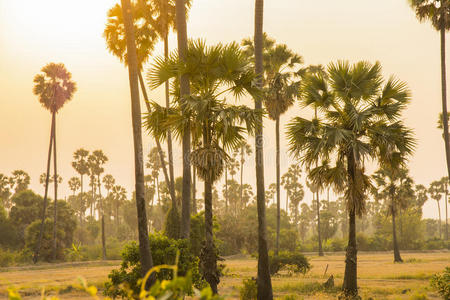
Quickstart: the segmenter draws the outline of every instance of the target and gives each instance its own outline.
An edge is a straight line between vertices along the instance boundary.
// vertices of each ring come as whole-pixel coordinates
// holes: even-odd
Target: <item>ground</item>
[[[363,299],[410,299],[415,295],[425,294],[428,299],[440,299],[437,293],[430,288],[429,281],[431,275],[443,271],[446,266],[450,266],[450,252],[416,253],[403,253],[404,264],[393,264],[393,253],[358,253],[358,284],[360,288],[360,294]],[[12,286],[19,290],[25,299],[40,299],[41,290],[45,287],[48,294],[53,295],[59,293],[60,299],[90,299],[85,294],[72,289],[72,285],[76,284],[78,275],[85,278],[89,283],[101,288],[111,270],[118,267],[119,261],[108,261],[106,262],[93,262],[73,263],[54,265],[43,265],[35,267],[20,267],[0,270],[0,294],[6,295],[6,289]],[[328,293],[311,291],[333,274],[337,286],[342,285],[342,277],[344,270],[344,253],[326,255],[322,257],[308,255],[312,266],[311,271],[304,276],[283,274],[272,278],[274,297],[282,297],[286,295],[295,295],[297,299],[336,299],[337,288]],[[239,299],[239,289],[244,279],[256,276],[256,260],[248,257],[230,257],[225,262],[225,274],[219,286],[219,293],[234,299]]]

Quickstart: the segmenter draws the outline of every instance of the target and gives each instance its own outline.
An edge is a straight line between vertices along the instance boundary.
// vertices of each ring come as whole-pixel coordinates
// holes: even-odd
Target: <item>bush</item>
[[[284,252],[280,252],[278,256],[275,256],[271,254],[269,258],[269,262],[270,274],[273,275],[277,273],[284,268],[288,267],[296,273],[300,273],[305,274],[309,271],[311,267],[307,259],[304,255],[298,253]]]
[[[190,271],[192,275],[193,282],[195,287],[202,288],[207,284],[201,278],[198,268],[198,258],[191,253],[188,240],[177,240],[171,239],[161,234],[156,234],[149,237],[153,261],[154,265],[171,264],[175,263],[176,256],[178,251],[180,252],[178,267],[178,275],[184,276]],[[110,281],[105,284],[105,295],[115,298],[119,296],[123,297],[127,294],[122,285],[127,286],[133,293],[135,299],[139,293],[139,287],[138,282],[141,277],[141,271],[139,250],[138,245],[134,242],[127,244],[122,252],[122,262],[119,270],[113,270],[108,276]],[[159,280],[171,279],[173,276],[170,270],[163,269],[156,275]]]
[[[256,300],[257,298],[257,284],[255,279],[254,278],[250,278],[252,279],[243,280],[243,287],[240,288],[240,299],[243,300]]]
[[[180,237],[180,233],[181,229],[180,226],[181,218],[177,208],[170,208],[167,214],[164,226],[164,233],[169,237],[175,239],[179,237]]]
[[[10,250],[1,250],[0,248],[0,267],[5,267],[13,265],[15,262],[15,257],[14,253],[9,251]]]
[[[431,286],[435,288],[442,297],[446,300],[450,299],[450,267],[446,267],[445,271],[441,274],[436,274],[432,277],[431,282]]]

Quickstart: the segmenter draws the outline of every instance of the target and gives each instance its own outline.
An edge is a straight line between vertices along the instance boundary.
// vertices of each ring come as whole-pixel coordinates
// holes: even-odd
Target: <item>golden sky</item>
[[[32,93],[33,78],[47,62],[63,62],[79,86],[74,97],[57,116],[57,139],[59,172],[64,180],[61,195],[68,195],[67,179],[76,175],[70,164],[73,152],[81,147],[91,150],[102,149],[110,159],[104,169],[131,192],[134,180],[130,102],[127,70],[107,50],[102,36],[107,10],[118,0],[0,0],[0,173],[9,174],[15,169],[23,169],[32,176],[31,188],[43,193],[43,187],[39,185],[38,177],[45,170],[50,128],[50,114],[42,108]],[[427,24],[420,24],[405,0],[265,0],[264,31],[303,56],[306,64],[325,64],[338,59],[380,61],[386,76],[394,74],[400,79],[407,82],[413,94],[413,101],[404,116],[408,125],[414,128],[418,141],[418,147],[410,163],[411,172],[416,182],[428,185],[432,181],[446,175],[444,149],[441,134],[436,127],[437,116],[440,109],[440,86],[439,35]],[[190,38],[204,38],[209,43],[238,41],[253,34],[254,0],[194,0],[188,22],[188,34]],[[274,181],[274,123],[266,120],[265,166],[266,186]],[[431,200],[425,204],[425,217],[437,216],[435,201]],[[244,172],[248,183],[254,184],[253,156]],[[305,114],[296,106],[282,117],[282,127],[292,116]],[[282,148],[282,174],[292,160]],[[154,100],[164,103],[162,91],[158,90],[149,93]],[[149,137],[145,137],[145,152],[153,145]],[[170,38],[171,50],[177,43],[173,34]],[[177,176],[181,175],[179,159],[175,170]],[[310,193],[306,192],[305,202],[310,202]],[[160,44],[155,55],[162,53]],[[282,146],[287,149],[283,138]]]

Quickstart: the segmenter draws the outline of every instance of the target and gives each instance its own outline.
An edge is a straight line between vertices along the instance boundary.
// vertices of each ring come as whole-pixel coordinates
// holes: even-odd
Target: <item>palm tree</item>
[[[444,195],[445,207],[445,235],[447,241],[448,239],[448,197],[448,181],[449,183],[448,177],[444,177],[440,179],[441,186],[441,190]]]
[[[276,243],[275,253],[278,254],[279,248],[280,218],[280,116],[286,112],[290,106],[292,106],[298,92],[299,82],[294,80],[297,76],[297,72],[290,71],[303,62],[303,58],[292,51],[284,44],[275,44],[275,41],[264,35],[263,48],[263,57],[264,73],[263,84],[265,93],[263,101],[268,113],[269,118],[275,121],[276,151],[276,184],[277,190],[276,194],[277,198],[277,220]],[[248,54],[254,56],[254,47],[252,39],[247,39],[242,42]]]
[[[124,27],[125,31],[126,49],[128,65],[131,100],[133,136],[134,144],[135,174],[135,188],[138,223],[139,248],[141,268],[141,272],[142,278],[153,266],[151,251],[149,243],[147,221],[145,195],[143,154],[141,120],[141,113],[139,95],[139,87],[138,80],[139,66],[136,48],[135,29],[133,25],[133,19],[130,0],[121,0]],[[148,281],[150,286],[153,282],[153,277]]]
[[[190,208],[191,186],[190,154],[191,144],[190,137],[191,139],[190,127],[189,120],[185,125],[183,132],[182,145],[183,169],[182,205],[181,226],[182,230],[181,234],[183,238],[188,238],[190,231]],[[186,59],[188,48],[186,17],[186,0],[175,0],[175,16],[177,32],[178,53],[182,62],[187,62]],[[188,73],[180,74],[179,83],[179,95],[181,100],[190,96],[190,86],[189,82],[190,78]]]
[[[34,78],[34,84],[33,93],[38,96],[39,101],[45,108],[51,112],[52,116],[52,121],[50,139],[50,144],[48,153],[46,187],[45,186],[44,200],[39,237],[34,257],[34,261],[37,262],[41,245],[47,200],[48,185],[50,169],[50,162],[53,144],[54,170],[54,176],[57,177],[56,135],[56,113],[63,107],[66,102],[70,101],[76,89],[76,84],[71,79],[71,73],[68,72],[63,64],[49,63],[41,69],[42,74],[37,74]],[[53,257],[56,258],[56,231],[57,207],[56,203],[57,199],[57,188],[58,182],[56,179],[54,182],[55,189],[54,206],[54,220],[53,253]]]
[[[241,208],[245,207],[244,206],[243,197],[243,168],[244,170],[245,157],[251,155],[253,151],[252,151],[251,147],[247,142],[244,142],[234,151],[238,151],[240,155],[240,198]]]
[[[10,178],[0,173],[0,200],[2,205],[7,209],[8,209],[11,207],[10,198],[11,193],[10,190]]]
[[[98,192],[98,199],[99,203],[97,204],[97,208],[98,214],[101,219],[101,226],[102,248],[103,260],[106,260],[106,248],[105,235],[104,212],[103,201],[101,193],[101,182],[102,182],[100,177],[104,170],[103,166],[108,160],[107,156],[103,152],[102,150],[94,150],[88,158],[88,162],[91,176],[96,177],[95,183],[97,184]]]
[[[22,170],[15,170],[12,172],[12,176],[8,179],[10,179],[10,184],[16,194],[27,189],[30,183],[30,177],[28,173]]]
[[[81,186],[81,182],[79,178],[77,177],[71,177],[68,182],[69,187],[72,192],[75,197],[76,192],[80,189]]]
[[[369,158],[377,162],[382,166],[392,161],[395,153],[410,154],[415,144],[411,130],[407,128],[399,118],[410,98],[406,84],[391,77],[384,84],[379,63],[359,62],[351,65],[343,60],[327,66],[328,77],[319,73],[306,76],[301,87],[301,103],[306,107],[316,108],[321,113],[309,120],[299,117],[294,118],[288,126],[288,138],[290,145],[290,150],[310,171],[313,182],[319,186],[332,185],[337,191],[345,192],[349,221],[349,236],[346,254],[346,263],[343,287],[344,294],[357,295],[357,275],[356,216],[364,214],[366,193],[371,185],[370,180],[364,173],[364,162]],[[325,162],[324,166],[311,168],[320,162]],[[323,167],[332,164],[333,160],[335,167]]]
[[[402,193],[406,185],[412,186],[412,179],[409,177],[408,170],[404,168],[396,166],[389,166],[387,165],[380,169],[372,176],[378,187],[375,197],[383,199],[388,203],[389,211],[392,217],[393,235],[394,262],[403,262],[400,253],[397,239],[396,224],[396,217],[399,213],[399,210],[407,207],[407,200]]]
[[[119,232],[119,224],[120,226],[119,217],[119,210],[120,208],[126,200],[126,190],[122,186],[116,185],[112,187],[111,192],[112,201],[115,208],[115,214],[114,218],[116,223],[117,232]]]
[[[320,212],[320,208],[319,189],[324,188],[319,185],[313,182],[314,180],[310,181],[306,180],[306,184],[312,193],[312,200],[313,204],[311,205],[315,204],[317,223],[318,247],[318,256],[324,256],[324,254],[322,244],[321,229],[320,231],[321,225]],[[314,173],[311,173],[311,169],[308,175],[310,178],[314,176]]]
[[[168,41],[168,34],[171,29],[176,29],[176,4],[174,0],[139,0],[137,4],[137,9],[143,11],[146,20],[153,29],[164,44],[164,57],[167,58],[169,54]],[[172,139],[171,134],[169,131],[167,138],[168,149],[169,171],[171,188],[174,189],[174,179],[173,160]],[[166,109],[170,106],[169,88],[170,82],[165,82],[165,91]],[[187,16],[187,12],[191,6],[191,0],[185,0],[185,11]]]
[[[441,216],[440,201],[442,198],[442,189],[441,182],[439,181],[434,181],[432,182],[431,183],[427,193],[429,193],[431,198],[435,200],[437,203],[439,220],[438,227],[439,232],[439,236],[440,240],[442,238],[441,229],[441,224],[442,224],[441,220]]]
[[[186,72],[190,72],[192,94],[177,101],[176,106],[169,109],[163,108],[156,103],[152,103],[154,108],[151,113],[146,116],[144,123],[150,133],[160,138],[164,138],[168,130],[172,130],[176,136],[184,140],[187,123],[191,127],[189,131],[193,136],[193,141],[201,141],[201,145],[192,152],[190,159],[197,171],[198,176],[204,181],[205,197],[205,226],[206,244],[204,250],[205,255],[201,262],[204,276],[215,294],[219,280],[219,274],[217,268],[217,255],[213,240],[212,195],[212,185],[219,179],[223,172],[225,163],[230,159],[227,152],[235,149],[244,139],[243,132],[252,132],[257,114],[252,110],[244,106],[227,105],[223,97],[231,92],[236,97],[243,95],[246,91],[253,92],[252,81],[254,77],[248,60],[243,54],[237,44],[206,46],[203,41],[195,41],[190,43],[183,59],[175,53],[167,59],[158,59],[148,75],[149,80],[153,88],[160,86],[168,80],[175,79],[179,76],[183,77]],[[242,127],[240,123],[245,123],[246,127]]]
[[[107,191],[107,195],[109,195],[111,191],[111,190],[115,185],[115,180],[113,176],[109,174],[108,174],[103,177],[102,181]]]
[[[450,144],[449,137],[447,100],[446,79],[446,60],[445,55],[446,51],[445,40],[445,32],[450,29],[450,1],[446,0],[408,0],[416,15],[420,22],[426,21],[430,21],[433,27],[440,32],[441,72],[442,105],[442,107],[444,138],[448,175],[450,178]]]
[[[155,22],[152,18],[154,12],[143,9],[143,3],[141,0],[136,8],[133,3],[131,10],[135,12],[133,15],[133,21],[135,36],[135,41],[137,52],[138,74],[139,82],[148,113],[150,109],[148,102],[149,101],[144,81],[141,72],[144,64],[148,61],[156,43],[158,38],[157,33],[153,27]],[[128,60],[125,35],[124,19],[121,6],[117,4],[108,11],[108,17],[106,26],[103,34],[107,44],[108,49],[126,65],[128,65]],[[169,175],[164,161],[162,166],[166,182],[170,182]],[[174,203],[175,201],[175,191],[173,185],[169,185],[170,194]],[[155,140],[158,149],[161,157],[163,153],[161,145],[159,141]]]
[[[273,295],[269,267],[268,248],[267,241],[266,222],[264,180],[263,143],[263,123],[262,116],[259,117],[255,134],[255,149],[256,171],[256,185],[257,193],[256,193],[258,217],[258,261],[257,284],[257,295],[258,299],[273,299]],[[257,87],[262,89],[263,85],[263,14],[264,0],[255,0],[255,27],[254,34],[255,72],[257,75]],[[255,109],[258,110],[262,109],[261,95],[255,97]]]
[[[80,203],[83,203],[83,176],[88,174],[89,172],[89,168],[87,160],[89,153],[90,152],[82,148],[80,148],[74,152],[73,157],[74,161],[71,163],[76,172],[80,175]],[[80,226],[82,225],[81,223]]]

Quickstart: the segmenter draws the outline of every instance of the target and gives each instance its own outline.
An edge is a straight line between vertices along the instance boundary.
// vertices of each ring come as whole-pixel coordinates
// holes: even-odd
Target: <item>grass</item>
[[[420,299],[440,299],[437,293],[429,287],[429,278],[434,274],[442,271],[445,267],[450,265],[450,252],[422,253],[401,253],[405,263],[393,263],[393,253],[358,253],[358,282],[362,299],[390,299],[394,300],[401,299],[407,300]],[[78,276],[84,277],[87,281],[101,289],[110,271],[119,266],[119,261],[108,261],[104,262],[89,262],[78,264],[43,265],[5,269],[0,269],[0,294],[5,294],[7,286],[14,286],[20,290],[25,299],[40,299],[41,291],[44,286],[50,295],[59,294],[61,299],[86,299],[86,295],[74,289]],[[305,275],[288,276],[284,274],[273,276],[272,283],[275,297],[279,299],[303,299],[308,300],[335,299],[342,284],[342,276],[345,266],[343,253],[320,256],[308,255],[312,268],[310,272]],[[256,277],[256,259],[241,256],[225,260],[226,270],[225,275],[221,280],[219,287],[219,293],[233,299],[238,299],[243,279]],[[335,288],[325,290],[322,285],[331,274],[335,279]]]

